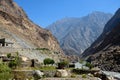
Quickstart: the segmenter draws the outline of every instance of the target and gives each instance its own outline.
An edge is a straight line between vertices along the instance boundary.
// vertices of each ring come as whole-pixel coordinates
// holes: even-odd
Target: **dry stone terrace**
[[[52,58],[53,59],[57,62],[58,61],[58,57],[62,56],[53,52],[55,51],[51,52],[53,51],[49,52],[45,51],[47,52],[43,51],[37,50],[34,48],[23,48],[25,49],[17,48],[4,47],[0,47],[0,53],[2,54],[6,54],[7,56],[8,53],[12,53],[13,55],[17,52],[18,52],[20,56],[25,56],[29,58],[30,59],[36,59],[40,62],[43,62],[44,59],[48,57],[48,58]],[[31,55],[28,55],[29,54]]]

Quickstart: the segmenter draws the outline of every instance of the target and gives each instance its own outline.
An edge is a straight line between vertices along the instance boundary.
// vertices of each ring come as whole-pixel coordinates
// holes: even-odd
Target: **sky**
[[[30,19],[35,23],[40,26],[44,28],[49,25],[58,20],[63,19],[61,18],[72,17],[78,17],[78,18],[86,15],[92,13],[90,12],[99,11],[107,13],[111,13],[114,14],[117,9],[120,8],[120,0],[14,0],[19,6],[23,8],[23,9],[27,14]]]

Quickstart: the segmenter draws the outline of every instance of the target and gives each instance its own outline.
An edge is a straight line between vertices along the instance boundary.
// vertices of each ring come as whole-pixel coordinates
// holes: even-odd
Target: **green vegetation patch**
[[[45,50],[50,51],[48,48],[36,48],[36,50]]]
[[[71,78],[76,78],[76,74],[71,74]]]
[[[8,80],[13,78],[13,74],[11,73],[11,69],[5,64],[1,63],[0,66],[0,80]]]
[[[85,66],[89,67],[89,69],[92,69],[94,67],[91,63],[87,62]]]
[[[9,62],[9,64],[8,64],[10,68],[15,68],[17,67],[20,66],[21,63],[20,57],[19,57],[19,53],[18,52],[16,52],[16,56],[15,56],[15,59]],[[9,57],[9,55],[7,55]],[[11,56],[11,55],[10,56]]]
[[[86,74],[82,74],[82,78],[87,78],[87,75]]]
[[[47,48],[38,48],[34,49],[37,50],[44,54],[51,54],[52,52]]]
[[[44,62],[45,65],[53,64],[52,65],[56,62],[54,60],[49,58],[45,58],[43,62]]]
[[[65,69],[63,68],[68,67],[69,62],[67,61],[62,61],[58,63],[58,69]]]

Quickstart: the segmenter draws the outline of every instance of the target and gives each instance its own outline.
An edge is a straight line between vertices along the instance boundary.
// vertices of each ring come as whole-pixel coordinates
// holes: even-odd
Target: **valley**
[[[67,17],[57,21],[53,23],[45,28],[39,26],[33,22],[25,12],[22,7],[18,6],[18,4],[13,0],[0,0],[0,80],[120,80],[120,58],[119,60],[120,52],[120,32],[119,34],[120,26],[120,9],[117,10],[114,15],[110,13],[101,12],[97,11],[93,11],[93,12],[81,17]],[[41,14],[42,16],[42,10],[41,12],[40,16]]]

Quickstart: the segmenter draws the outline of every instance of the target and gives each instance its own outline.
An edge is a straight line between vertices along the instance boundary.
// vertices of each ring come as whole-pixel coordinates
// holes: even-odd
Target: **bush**
[[[10,61],[8,65],[9,65],[10,68],[15,68],[20,65],[21,61],[20,62],[20,58],[17,51],[16,54],[16,55],[14,60]]]
[[[13,75],[11,73],[11,69],[5,64],[1,63],[0,66],[0,80],[7,80],[12,79]]]
[[[12,70],[5,64],[1,63],[0,66],[0,73],[3,72],[10,72]]]
[[[9,65],[10,68],[13,68],[17,66],[17,62],[14,60],[15,61],[10,61],[8,65]]]
[[[82,74],[82,78],[87,78],[86,74]]]
[[[85,66],[89,67],[91,69],[94,67],[91,63],[87,62]]]
[[[36,48],[36,50],[48,50],[49,52],[49,49],[47,48]]]
[[[11,53],[8,53],[7,56],[7,58],[10,58],[11,57]]]
[[[76,76],[77,75],[73,74],[72,73],[71,78],[75,78]]]
[[[58,63],[58,67],[59,69],[63,69],[68,66],[69,62],[67,61],[63,61]]]
[[[50,59],[51,58],[46,58],[45,60],[44,58],[44,63],[45,65],[50,64],[54,65],[53,64],[55,63],[54,60]]]
[[[85,61],[81,59],[79,62],[80,62],[81,64]]]

